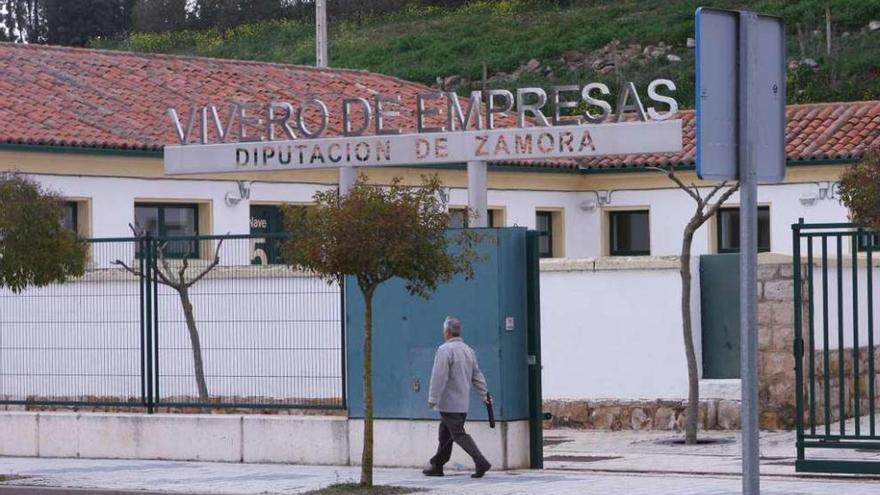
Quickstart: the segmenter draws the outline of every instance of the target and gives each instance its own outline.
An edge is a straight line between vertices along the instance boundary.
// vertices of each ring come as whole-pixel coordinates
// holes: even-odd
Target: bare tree
[[[205,374],[200,338],[194,316],[193,307],[190,295],[190,288],[202,279],[218,265],[220,260],[219,253],[224,239],[220,239],[216,247],[212,261],[197,274],[193,277],[188,279],[186,273],[189,267],[188,258],[191,252],[187,251],[182,258],[179,268],[175,271],[171,266],[164,253],[166,244],[158,245],[156,250],[159,263],[154,268],[157,282],[171,288],[177,292],[184,314],[191,345],[193,356],[194,372],[200,401],[203,405],[208,403],[209,397]],[[140,278],[146,277],[140,271],[130,267],[118,259],[113,263]],[[144,236],[132,225],[132,229],[137,237]]]
[[[682,286],[681,305],[682,324],[688,371],[688,396],[687,419],[685,434],[685,443],[689,445],[696,444],[697,440],[699,407],[699,375],[694,345],[691,315],[691,287],[692,283],[691,264],[691,251],[694,234],[706,221],[712,217],[726,200],[740,188],[738,183],[728,186],[726,181],[713,187],[704,197],[694,183],[687,185],[677,177],[672,169],[668,170],[660,169],[681,189],[687,193],[696,203],[695,211],[686,225],[683,233],[682,246],[680,257],[680,274]],[[712,203],[713,198],[726,187],[727,189]]]

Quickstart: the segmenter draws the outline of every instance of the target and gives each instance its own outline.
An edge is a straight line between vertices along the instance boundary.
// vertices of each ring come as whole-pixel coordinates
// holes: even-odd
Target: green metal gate
[[[802,219],[793,228],[794,299],[797,453],[796,470],[800,472],[863,473],[880,474],[880,462],[867,460],[864,453],[880,453],[880,437],[877,432],[878,416],[877,371],[878,349],[875,345],[874,283],[874,253],[879,247],[880,235],[853,224],[805,224]]]

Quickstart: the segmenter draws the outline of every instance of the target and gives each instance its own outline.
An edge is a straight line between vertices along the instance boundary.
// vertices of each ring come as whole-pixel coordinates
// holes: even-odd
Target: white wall
[[[92,205],[92,237],[100,238],[111,237],[131,237],[129,224],[134,222],[134,202],[142,200],[190,201],[210,204],[212,209],[212,224],[207,229],[201,225],[201,234],[243,234],[249,232],[249,201],[243,201],[234,206],[226,206],[225,199],[226,193],[237,191],[236,181],[138,179],[126,178],[41,175],[35,175],[36,179],[46,187],[71,198],[90,198]],[[310,184],[290,184],[257,182],[252,185],[251,201],[262,202],[308,202],[322,186]]]
[[[242,401],[322,399],[337,400],[342,397],[342,366],[341,301],[338,288],[314,277],[293,276],[287,267],[250,267],[218,268],[191,288],[191,300],[200,338],[209,395]],[[139,283],[120,269],[100,269],[87,274],[84,280],[23,291],[20,295],[0,290],[0,394],[20,401],[30,396],[78,398],[91,396],[104,399],[129,400],[140,396],[141,343]],[[162,400],[198,397],[194,375],[192,349],[179,297],[174,290],[160,285],[158,300],[159,393]]]
[[[687,397],[687,375],[680,309],[681,283],[676,261],[651,258],[640,262],[612,263],[607,259],[571,261],[562,266],[544,262],[541,275],[541,302],[543,393],[545,399],[678,399]],[[692,321],[696,347],[700,349],[699,279],[696,275],[692,295],[695,306]]]
[[[544,391],[547,398],[681,398],[686,396],[686,376],[679,310],[680,284],[676,268],[645,267],[641,257],[633,269],[582,269],[542,272],[542,315],[544,338]],[[678,188],[612,191],[610,205],[589,210],[581,209],[581,202],[597,200],[593,192],[572,192],[489,190],[488,206],[505,210],[506,226],[535,227],[535,209],[564,208],[565,252],[567,258],[593,258],[603,255],[602,219],[608,208],[648,207],[650,211],[651,247],[653,256],[677,256],[680,250],[681,233],[694,208],[694,202]],[[249,201],[230,207],[224,203],[225,194],[236,189],[235,181],[210,181],[53,176],[37,176],[39,181],[67,196],[92,198],[92,233],[96,237],[129,236],[128,224],[133,221],[135,199],[193,200],[210,203],[212,209],[210,233],[248,233]],[[846,210],[836,199],[821,199],[811,206],[804,206],[799,198],[818,195],[817,183],[763,186],[759,190],[759,203],[770,206],[772,252],[791,253],[791,225],[801,216],[808,222],[846,222]],[[309,202],[316,191],[329,186],[256,182],[251,187],[252,202]],[[711,227],[708,223],[697,232],[693,247],[694,260],[711,250]],[[698,350],[700,337],[698,277],[694,269],[694,333]],[[450,190],[450,205],[464,205],[468,201],[465,189]],[[735,194],[727,204],[735,207],[740,199]],[[178,339],[185,335],[178,321],[176,333]],[[241,365],[228,365],[238,373],[245,372]],[[597,261],[606,268],[614,261]],[[163,386],[166,391],[176,390],[171,386]],[[247,342],[239,339],[236,346]]]
[[[603,255],[602,218],[610,208],[647,207],[650,211],[651,254],[657,256],[678,255],[680,251],[681,233],[694,208],[694,203],[682,190],[669,188],[645,190],[616,190],[611,193],[611,204],[591,210],[580,209],[583,201],[596,201],[596,195],[590,191],[572,192],[506,190],[490,190],[488,194],[489,207],[505,209],[506,226],[535,227],[535,210],[546,208],[563,209],[565,229],[565,256],[569,258],[595,257]],[[249,233],[249,200],[230,207],[223,202],[226,193],[238,190],[235,181],[212,181],[114,178],[40,175],[35,177],[43,184],[69,197],[92,198],[92,237],[130,237],[129,223],[134,220],[134,202],[139,199],[192,200],[210,204],[212,209],[212,225],[207,230],[202,225],[202,234]],[[759,203],[770,206],[771,224],[771,252],[791,253],[791,225],[801,216],[808,222],[847,222],[847,210],[835,199],[818,200],[814,206],[803,206],[800,197],[817,194],[818,186],[814,183],[764,186],[759,189]],[[255,182],[252,186],[250,201],[271,203],[294,202],[309,202],[315,192],[328,186],[309,184]],[[696,233],[693,248],[694,255],[710,252],[710,221]],[[454,188],[450,192],[450,205],[467,205],[466,189]],[[728,201],[729,207],[738,205],[738,194]]]
[[[771,251],[778,253],[792,253],[791,225],[803,217],[807,223],[826,222],[847,222],[847,209],[835,199],[818,200],[813,206],[806,206],[799,201],[802,196],[818,193],[818,186],[813,183],[799,184],[769,185],[759,187],[758,204],[770,206],[771,240]],[[681,235],[685,225],[694,211],[695,202],[680,189],[660,189],[662,190],[613,191],[610,208],[648,206],[650,210],[651,248],[653,256],[679,255],[681,248]],[[702,226],[695,236],[692,251],[694,255],[711,253],[710,226],[713,219]],[[724,205],[734,207],[739,205],[739,194],[735,193]],[[594,243],[593,249],[584,256],[596,256],[601,254],[600,246]],[[597,210],[591,214],[597,216],[601,212]],[[704,195],[709,191],[702,189]]]
[[[839,349],[841,345],[839,326],[842,322],[843,334],[842,348],[852,348],[856,340],[854,313],[858,315],[858,347],[867,347],[869,334],[868,306],[870,301],[868,294],[867,267],[864,259],[860,259],[857,274],[857,296],[858,308],[856,313],[853,308],[853,297],[852,258],[842,258],[841,283],[841,299],[838,301],[838,288],[837,259],[830,259],[827,266],[827,308],[823,299],[823,273],[818,248],[814,253],[817,257],[816,261],[817,265],[813,270],[814,281],[813,294],[813,328],[816,338],[815,347],[817,351],[825,348],[823,337],[823,328],[826,315],[828,323],[829,349]],[[875,255],[872,277],[873,317],[873,337],[875,345],[880,344],[880,306],[876,303],[880,294],[880,271],[876,270],[878,263]],[[804,338],[808,339],[810,324],[808,313],[804,313],[803,326]],[[839,307],[843,318],[839,318]],[[819,241],[815,240],[815,245],[819,246]],[[803,274],[806,284],[807,274]]]

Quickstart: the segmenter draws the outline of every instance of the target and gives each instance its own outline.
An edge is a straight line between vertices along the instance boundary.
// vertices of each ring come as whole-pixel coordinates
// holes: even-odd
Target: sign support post
[[[356,181],[359,173],[357,167],[349,166],[339,167],[338,172],[339,192],[344,195],[349,191]]]
[[[696,13],[697,173],[701,179],[738,180],[740,189],[739,219],[740,223],[740,355],[742,439],[742,479],[744,495],[760,495],[760,446],[759,439],[757,289],[757,183],[780,183],[785,178],[785,44],[784,27],[781,18],[758,15],[752,12],[698,8]]]
[[[738,136],[737,157],[739,164],[740,208],[740,344],[742,419],[742,479],[744,495],[758,495],[760,491],[759,459],[760,455],[758,413],[758,370],[757,361],[758,349],[757,326],[757,175],[749,127],[752,101],[750,97],[750,75],[753,71],[755,58],[752,52],[757,48],[750,38],[750,30],[757,16],[750,12],[739,12],[739,64],[737,93],[738,103]]]
[[[469,161],[467,164],[468,188],[468,207],[476,217],[469,219],[469,226],[477,228],[488,227],[488,212],[487,189],[488,185],[487,172],[487,162],[483,161]]]

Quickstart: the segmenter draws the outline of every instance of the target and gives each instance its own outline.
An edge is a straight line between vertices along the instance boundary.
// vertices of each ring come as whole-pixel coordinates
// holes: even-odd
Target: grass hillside
[[[698,5],[751,10],[784,17],[787,29],[789,63],[788,82],[790,102],[880,99],[880,25],[872,32],[868,23],[880,20],[880,0],[742,0],[738,1],[640,0],[569,0],[561,3],[550,0],[482,0],[454,10],[413,6],[383,17],[354,22],[330,23],[330,58],[332,66],[365,69],[425,83],[464,89],[481,87],[484,63],[489,87],[545,86],[602,81],[614,88],[621,81],[634,80],[642,89],[648,80],[660,77],[671,78],[678,86],[677,96],[684,106],[692,106],[694,52],[686,43],[694,34],[693,12]],[[240,26],[226,30],[188,31],[161,33],[134,33],[125,42],[93,41],[94,47],[302,64],[314,63],[314,26],[287,19]],[[825,19],[826,6],[831,8],[832,54],[826,52]]]

